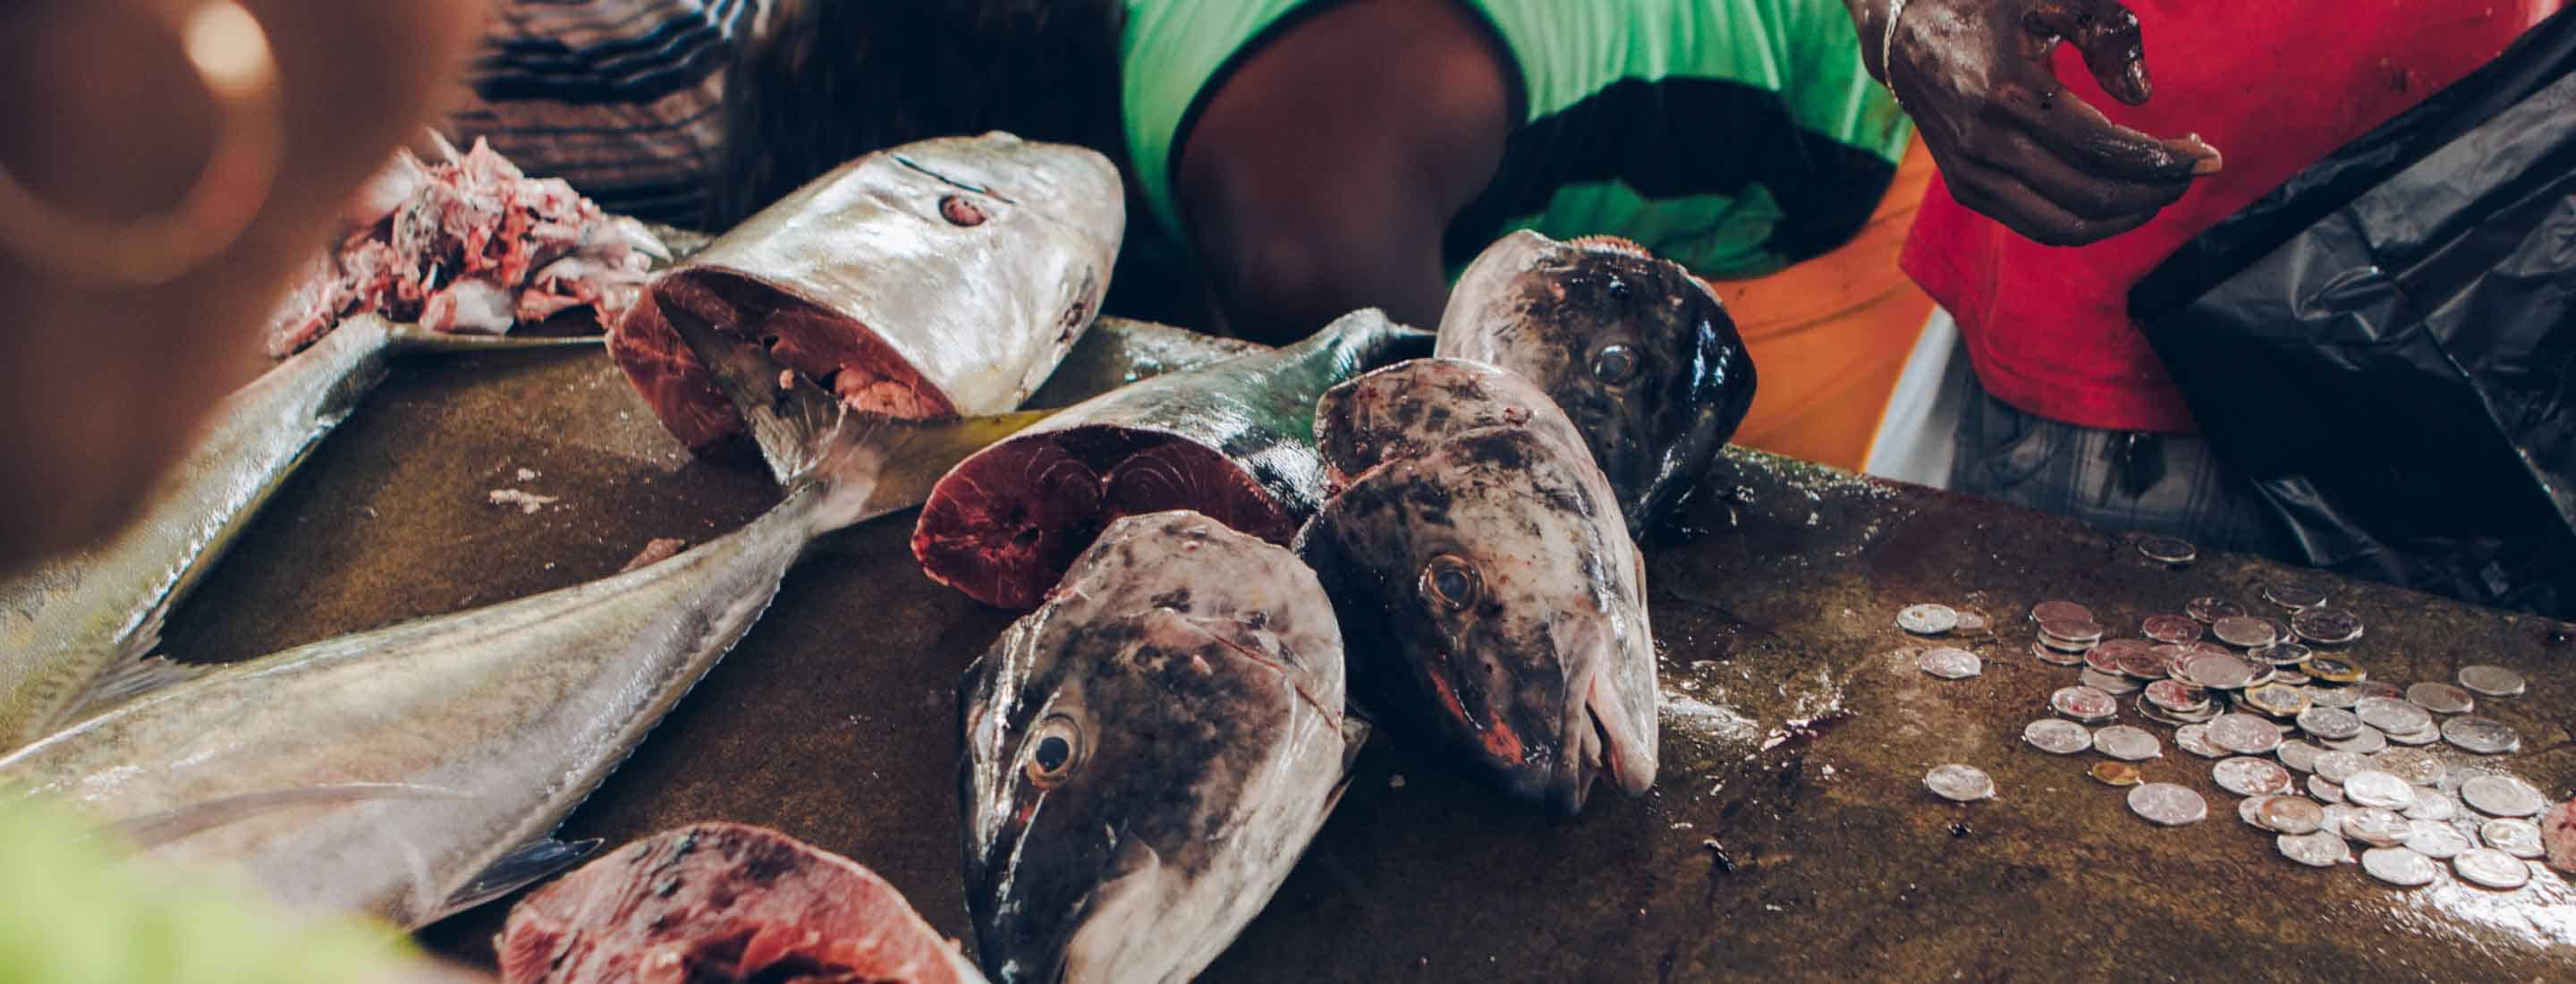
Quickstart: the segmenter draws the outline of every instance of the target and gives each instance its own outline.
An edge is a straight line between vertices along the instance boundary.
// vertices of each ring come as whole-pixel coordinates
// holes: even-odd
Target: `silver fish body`
[[[959,694],[967,749],[961,777],[967,829],[967,894],[983,964],[1000,981],[1187,981],[1218,956],[1275,892],[1326,818],[1366,731],[1345,713],[1341,633],[1315,577],[1288,552],[1193,512],[1175,511],[1120,518],[1080,557],[1047,604],[1016,622],[968,674]]]
[[[1295,546],[1331,595],[1351,644],[1350,666],[1356,698],[1378,723],[1428,739],[1517,797],[1578,812],[1596,776],[1635,796],[1649,789],[1658,770],[1657,693],[1642,559],[1621,521],[1612,490],[1553,403],[1511,373],[1471,363],[1434,359],[1400,364],[1338,387],[1319,404],[1318,436],[1345,486],[1300,533]]]

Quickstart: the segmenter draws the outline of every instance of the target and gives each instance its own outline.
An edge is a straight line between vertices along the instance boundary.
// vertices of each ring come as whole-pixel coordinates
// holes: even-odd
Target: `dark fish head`
[[[1416,456],[1461,433],[1492,427],[1526,427],[1574,448],[1585,448],[1585,439],[1547,394],[1516,373],[1464,359],[1431,358],[1410,360],[1362,375],[1327,391],[1316,406],[1317,435],[1330,480],[1340,485],[1388,460]]]
[[[1438,355],[1488,362],[1528,377],[1560,405],[1582,433],[1613,488],[1632,532],[1641,533],[1659,521],[1700,478],[1749,410],[1755,389],[1754,365],[1726,309],[1707,285],[1678,264],[1661,259],[1628,241],[1596,237],[1560,242],[1523,230],[1494,243],[1468,267],[1453,290],[1439,330]]]
[[[1453,437],[1422,455],[1393,460],[1358,478],[1302,531],[1298,545],[1341,611],[1360,697],[1382,723],[1410,729],[1450,749],[1516,796],[1575,812],[1598,776],[1634,796],[1649,788],[1656,772],[1657,724],[1651,638],[1644,604],[1642,563],[1598,472],[1580,449],[1525,428],[1489,428]]]
[[[1276,888],[1321,823],[1348,765],[1340,634],[1328,602],[1310,572],[1288,552],[1190,512],[1165,512],[1121,519],[1078,559],[1050,601],[1015,624],[967,675],[959,698],[967,749],[961,780],[967,828],[966,890],[983,963],[998,981],[1185,981],[1215,957]]]

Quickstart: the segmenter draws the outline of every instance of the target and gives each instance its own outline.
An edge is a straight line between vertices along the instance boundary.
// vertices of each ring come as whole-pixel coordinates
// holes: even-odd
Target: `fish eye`
[[[1639,360],[1633,348],[1625,343],[1613,343],[1601,347],[1593,356],[1590,367],[1592,373],[1599,382],[1614,385],[1626,382],[1637,373]]]
[[[1027,746],[1029,750],[1024,770],[1029,780],[1042,789],[1053,788],[1069,777],[1079,763],[1081,747],[1080,729],[1068,718],[1058,715],[1047,718],[1037,726]]]
[[[1421,578],[1420,590],[1428,599],[1454,610],[1463,610],[1474,604],[1480,591],[1481,579],[1475,568],[1462,558],[1451,554],[1443,554],[1435,557],[1426,565]]]
[[[964,227],[976,226],[985,222],[987,217],[983,210],[974,202],[961,196],[950,195],[942,198],[939,203],[939,210],[942,216],[953,225]]]

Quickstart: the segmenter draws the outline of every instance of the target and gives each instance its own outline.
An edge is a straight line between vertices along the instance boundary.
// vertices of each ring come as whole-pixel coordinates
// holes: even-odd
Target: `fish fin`
[[[426,924],[497,899],[587,860],[598,852],[605,840],[593,838],[569,842],[545,838],[513,850],[495,861],[446,900],[438,911],[422,921]]]
[[[854,512],[833,525],[845,525],[919,506],[927,500],[936,484],[964,459],[1053,415],[1056,410],[1027,410],[995,415],[917,420],[874,419],[866,430],[872,435],[863,448],[850,448],[838,454],[867,459],[864,463],[829,454],[817,467],[835,477],[854,477],[853,472],[873,471],[864,484],[864,500],[849,504]]]
[[[605,334],[568,335],[493,335],[440,332],[409,322],[388,322],[385,330],[393,351],[404,353],[468,353],[602,345]]]
[[[90,683],[49,725],[48,733],[61,730],[147,693],[192,680],[219,669],[222,664],[191,664],[175,662],[164,656],[126,655]],[[149,648],[157,638],[160,615],[156,612],[138,636],[137,645]]]
[[[1341,728],[1346,744],[1342,761],[1342,773],[1323,801],[1322,813],[1328,816],[1334,810],[1349,788],[1356,774],[1354,766],[1371,732],[1371,726],[1357,716],[1345,714]]]
[[[451,789],[400,783],[344,783],[269,790],[220,798],[116,822],[111,828],[137,847],[147,849],[274,810],[302,806],[341,804],[380,800],[465,799],[467,794]]]

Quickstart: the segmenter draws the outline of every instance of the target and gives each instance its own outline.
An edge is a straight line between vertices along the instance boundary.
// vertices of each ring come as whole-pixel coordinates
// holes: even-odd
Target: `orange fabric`
[[[1768,276],[1746,280],[1710,282],[1733,316],[1757,368],[1757,389],[1754,403],[1734,443],[1856,471],[1862,465],[1898,377],[1935,304],[1898,269],[1897,260],[1935,167],[1919,138],[1911,144],[1879,208],[1856,237],[1834,251]]]

